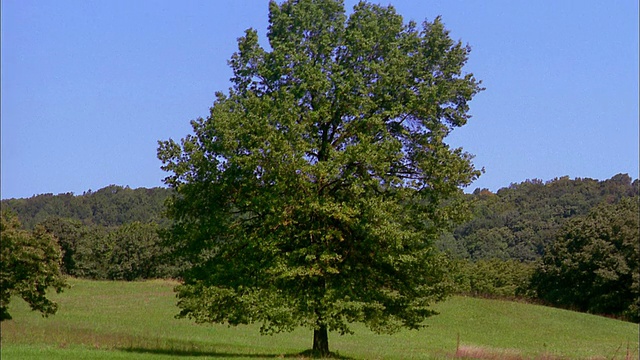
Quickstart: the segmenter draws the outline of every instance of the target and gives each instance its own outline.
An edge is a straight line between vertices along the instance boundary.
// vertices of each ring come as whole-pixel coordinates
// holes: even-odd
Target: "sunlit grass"
[[[113,359],[214,358],[218,359],[299,358],[301,353],[311,347],[312,333],[307,329],[271,336],[259,336],[258,325],[231,327],[220,325],[197,325],[187,320],[173,318],[177,311],[172,288],[176,283],[170,281],[120,282],[91,281],[71,279],[72,288],[52,297],[60,304],[59,313],[46,319],[29,310],[27,304],[15,298],[9,307],[14,320],[2,322],[2,359],[44,358],[51,359]],[[405,331],[392,335],[376,335],[359,325],[354,325],[355,335],[349,336],[330,335],[330,348],[344,357],[356,359],[412,359],[451,358],[457,353],[467,357],[525,359],[553,359],[568,358],[591,359],[624,359],[630,354],[638,358],[638,325],[612,319],[522,303],[461,297],[455,297],[434,307],[441,313],[427,320],[428,328],[418,331]]]

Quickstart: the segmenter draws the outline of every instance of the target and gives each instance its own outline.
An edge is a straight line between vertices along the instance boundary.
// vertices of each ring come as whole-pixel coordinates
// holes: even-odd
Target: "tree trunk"
[[[321,325],[319,329],[314,329],[313,350],[314,355],[327,356],[331,353],[329,353],[328,334],[326,325]]]

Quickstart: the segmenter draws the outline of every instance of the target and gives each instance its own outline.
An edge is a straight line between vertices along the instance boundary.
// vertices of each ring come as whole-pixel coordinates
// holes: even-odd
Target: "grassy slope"
[[[14,320],[2,323],[2,359],[34,358],[67,359],[166,359],[175,357],[253,359],[297,354],[311,346],[312,332],[302,329],[292,333],[273,336],[259,336],[258,326],[229,327],[196,325],[187,320],[177,320],[173,318],[177,311],[172,291],[173,283],[162,281],[138,282],[130,283],[75,280],[70,281],[73,287],[62,294],[51,296],[61,304],[58,314],[47,319],[29,310],[24,302],[14,299],[10,307]],[[611,357],[624,358],[629,343],[634,354],[638,352],[638,325],[595,316],[544,307],[503,301],[455,297],[435,307],[442,313],[428,320],[429,328],[419,331],[404,331],[394,335],[375,335],[361,326],[355,325],[356,336],[329,335],[331,349],[343,355],[358,359],[406,359],[443,358],[455,352],[458,334],[462,345],[471,345],[497,349],[509,349],[526,356],[541,356],[547,354],[572,358]]]

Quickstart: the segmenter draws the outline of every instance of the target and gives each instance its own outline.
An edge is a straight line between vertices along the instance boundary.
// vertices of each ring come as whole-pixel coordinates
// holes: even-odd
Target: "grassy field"
[[[31,312],[22,300],[14,299],[9,308],[14,320],[2,322],[1,359],[243,359],[298,358],[303,351],[311,347],[312,332],[304,329],[273,336],[260,336],[257,325],[237,327],[196,325],[189,321],[174,319],[177,310],[172,289],[175,283],[164,281],[130,282],[102,282],[71,279],[72,288],[61,294],[50,296],[60,304],[58,315],[43,319],[38,313]],[[496,359],[638,359],[638,325],[606,318],[521,303],[461,297],[455,297],[434,307],[442,314],[428,319],[428,328],[418,331],[405,331],[392,335],[377,335],[358,325],[354,326],[355,336],[330,334],[330,349],[345,358],[356,359],[447,359],[457,355],[473,358]]]

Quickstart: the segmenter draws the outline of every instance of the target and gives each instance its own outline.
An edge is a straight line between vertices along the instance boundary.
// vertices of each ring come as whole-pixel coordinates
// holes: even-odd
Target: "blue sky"
[[[112,184],[134,187],[162,186],[163,173],[156,158],[157,140],[180,139],[190,132],[189,120],[207,115],[216,91],[227,91],[231,74],[227,61],[236,49],[236,40],[248,26],[255,28],[264,40],[269,10],[266,1],[64,0],[2,0],[1,62],[1,198],[29,197],[35,194],[73,192],[77,194]],[[638,3],[632,0],[608,1],[448,1],[384,0],[383,4],[391,3],[406,20],[423,21],[441,15],[453,38],[468,43],[473,48],[466,70],[482,80],[486,89],[471,102],[471,122],[453,133],[449,142],[475,154],[474,164],[487,172],[468,189],[483,188],[494,190],[531,178],[547,180],[562,176],[605,179],[622,172],[638,179],[638,77]],[[344,1],[349,11],[356,1]]]

